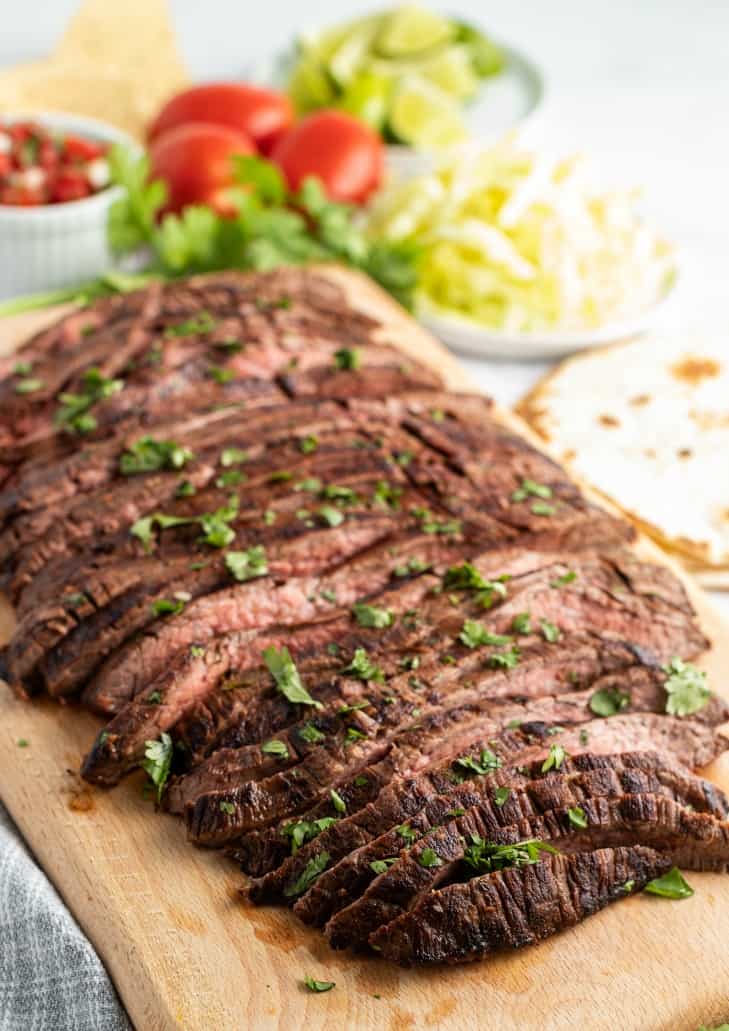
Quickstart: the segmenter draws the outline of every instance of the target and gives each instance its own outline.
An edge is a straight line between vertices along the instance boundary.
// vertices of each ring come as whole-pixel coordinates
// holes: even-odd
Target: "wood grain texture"
[[[0,794],[39,860],[102,957],[138,1031],[234,1031],[274,1029],[423,1031],[428,1028],[491,1031],[608,1031],[691,1031],[729,1020],[729,876],[692,874],[695,897],[678,903],[645,896],[626,899],[566,933],[536,947],[464,967],[405,971],[378,960],[331,952],[320,933],[303,927],[287,910],[252,908],[238,896],[243,877],[220,855],[188,846],[181,823],[166,814],[155,815],[141,794],[141,774],[109,793],[83,784],[75,771],[99,727],[92,715],[45,701],[24,705],[4,689],[0,693]],[[453,389],[470,388],[457,361],[367,280],[340,269],[327,272],[345,285],[353,303],[381,318],[387,338],[444,373]],[[704,597],[681,573],[715,647],[704,661],[715,688],[729,698],[729,630]],[[47,313],[0,324],[0,349],[5,351],[51,315]],[[334,991],[316,996],[300,987],[304,974],[337,982]],[[709,772],[716,781],[729,789],[729,762],[725,757]],[[649,542],[640,541],[641,554],[668,562]],[[8,633],[13,615],[0,605],[0,632]],[[503,420],[534,440],[520,421],[504,411]]]

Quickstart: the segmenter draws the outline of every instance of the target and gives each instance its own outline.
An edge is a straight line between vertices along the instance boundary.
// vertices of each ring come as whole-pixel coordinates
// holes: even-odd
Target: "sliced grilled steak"
[[[280,586],[273,586],[268,579],[255,581],[202,598],[159,629],[157,634],[126,645],[99,676],[106,681],[99,689],[117,693],[112,680],[120,679],[122,692],[140,698],[128,703],[108,726],[101,747],[98,742],[84,764],[83,773],[87,779],[104,783],[114,783],[144,756],[144,741],[173,726],[232,668],[240,671],[260,663],[260,650],[245,664],[245,653],[251,649],[248,639],[236,636],[222,640],[222,648],[204,656],[205,661],[193,666],[190,655],[186,655],[184,669],[170,668],[174,656],[205,645],[235,627],[263,628],[277,624],[297,625],[303,621],[315,621],[373,591],[381,590],[391,579],[387,552],[395,544],[399,555],[418,554],[427,563],[450,554],[454,558],[462,547],[437,538],[415,535],[370,549],[337,570],[288,581]],[[160,692],[165,702],[150,713],[145,697]]]
[[[614,901],[626,897],[625,885],[631,881],[634,891],[641,891],[649,881],[667,871],[671,865],[670,858],[649,848],[634,846],[564,855],[548,855],[535,865],[509,868],[432,892],[413,910],[398,918],[377,934],[377,944],[382,956],[405,966],[422,963],[471,961],[505,948],[516,948],[535,943],[576,924]]]
[[[155,558],[147,556],[88,570],[57,602],[22,618],[6,653],[6,666],[12,682],[29,682],[38,663],[46,688],[53,694],[71,694],[110,651],[153,620],[155,614],[149,604],[157,597],[173,597],[181,592],[193,598],[228,586],[234,581],[221,551],[195,543],[201,533],[197,525],[182,528],[191,539],[190,544],[157,550]],[[238,532],[230,547],[244,551],[251,546],[264,546],[270,575],[278,580],[323,569],[387,537],[397,528],[398,514],[384,509],[348,512],[340,525],[327,528],[325,520],[317,517],[302,519],[294,515],[275,521],[271,527],[262,527],[256,509],[252,520],[229,521],[228,526]],[[142,544],[136,540],[133,547],[143,554]]]
[[[638,794],[655,793],[686,805],[695,805],[722,818],[726,816],[726,800],[721,793],[717,796],[712,786],[651,752],[599,757],[588,754],[565,761],[558,773],[544,772],[540,761],[518,769],[503,767],[481,777],[470,774],[472,779],[433,796],[422,809],[408,818],[404,831],[396,826],[373,838],[364,837],[363,844],[350,853],[341,853],[336,833],[317,839],[316,846],[329,852],[334,845],[330,866],[295,904],[296,914],[307,923],[324,924],[333,914],[353,905],[371,883],[374,897],[381,897],[380,889],[373,884],[383,863],[390,863],[417,840],[417,858],[437,827],[486,804],[494,827],[517,823],[556,809],[582,808],[584,801]],[[309,859],[294,856],[278,871],[252,883],[250,891],[254,901],[265,901],[292,889]],[[533,836],[542,837],[544,828],[540,826]],[[342,833],[347,833],[345,822],[338,826]],[[310,859],[314,845],[306,850]]]
[[[472,876],[475,859],[479,843],[508,844],[533,839],[551,842],[562,852],[581,852],[599,848],[642,843],[670,856],[673,863],[687,868],[725,871],[729,863],[729,824],[706,814],[694,813],[667,797],[650,793],[617,797],[573,797],[568,789],[562,806],[535,813],[523,794],[515,794],[516,820],[510,820],[514,809],[483,800],[422,837],[409,849],[391,857],[396,861],[386,870],[378,874],[360,899],[340,910],[327,924],[325,934],[334,948],[364,947],[370,939],[376,946],[380,940],[374,931],[416,906],[434,888],[453,879],[460,880]]]
[[[375,785],[393,781],[360,821],[352,805],[347,805],[351,816],[338,824],[333,839],[324,843],[335,860],[418,813],[432,796],[452,791],[454,762],[458,759],[458,775],[467,777],[479,767],[481,750],[486,748],[505,764],[519,763],[533,778],[536,766],[542,765],[555,738],[544,723],[523,721],[516,727],[498,733],[495,724],[485,724],[479,739],[457,741],[440,762],[432,761],[420,772],[406,749],[394,749],[371,779]],[[725,745],[710,726],[689,720],[650,714],[633,714],[593,720],[576,730],[563,729],[556,738],[567,756],[561,769],[585,769],[584,763],[600,762],[599,755],[609,763],[613,754],[633,752],[658,752],[664,760],[698,769],[712,761]],[[289,850],[290,839],[280,823],[276,828],[247,834],[238,844],[234,856],[251,875],[260,876],[273,869]],[[305,845],[301,852],[261,888],[261,897],[277,892],[310,857]],[[310,822],[336,814],[328,800],[299,817]],[[718,796],[709,808],[721,815],[722,796]],[[362,837],[362,826],[369,836]]]

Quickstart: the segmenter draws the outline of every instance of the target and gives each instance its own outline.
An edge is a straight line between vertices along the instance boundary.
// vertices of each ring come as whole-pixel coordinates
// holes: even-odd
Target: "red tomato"
[[[229,127],[244,132],[263,153],[268,153],[279,137],[289,128],[293,121],[293,110],[290,100],[285,95],[241,83],[212,83],[193,87],[172,98],[162,109],[150,127],[148,134],[151,141],[170,129],[192,122],[205,122]]]
[[[280,166],[292,190],[296,190],[307,176],[316,176],[321,180],[328,195],[333,200],[352,203],[361,203],[376,189],[383,176],[384,148],[380,137],[366,125],[346,113],[330,110],[322,110],[306,117],[289,131],[274,148],[271,159]]]
[[[53,181],[51,188],[51,202],[66,202],[81,199],[91,194],[91,188],[84,174],[68,170],[60,172]]]
[[[231,159],[234,154],[255,154],[255,149],[249,137],[242,133],[226,127],[202,123],[192,123],[169,130],[157,138],[150,147],[151,177],[163,179],[167,183],[169,195],[166,211],[177,211],[190,204],[206,203],[225,214],[225,206],[222,191],[233,183],[233,165]]]
[[[0,190],[0,204],[19,206],[36,206],[44,203],[44,197],[39,191],[23,186],[9,186]]]
[[[106,148],[102,145],[97,144],[92,141],[76,136],[68,135],[63,141],[63,150],[65,158],[70,161],[87,162],[101,156],[105,153]]]

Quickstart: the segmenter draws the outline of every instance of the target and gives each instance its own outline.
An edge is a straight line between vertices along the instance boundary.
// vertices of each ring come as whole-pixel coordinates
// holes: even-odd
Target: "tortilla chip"
[[[25,64],[0,72],[0,113],[64,112],[105,120],[140,140],[144,137],[146,126],[169,97],[189,84],[189,76],[178,50],[166,0],[127,0],[117,5],[104,0],[86,0],[72,19],[55,53],[48,59]]]
[[[566,361],[543,380],[518,406],[519,413],[551,444],[554,453],[578,475],[618,505],[641,528],[706,582],[726,587],[729,578],[729,327],[718,330],[675,333],[614,346]]]
[[[150,107],[156,109],[175,92],[189,84],[189,75],[178,49],[167,0],[125,0],[119,3],[111,3],[107,0],[85,0],[71,20],[52,58],[66,65],[86,65],[103,75],[106,70],[126,76],[140,94],[151,94]]]

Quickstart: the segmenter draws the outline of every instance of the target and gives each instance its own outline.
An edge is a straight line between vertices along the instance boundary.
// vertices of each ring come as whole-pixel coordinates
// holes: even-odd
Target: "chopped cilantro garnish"
[[[285,897],[290,898],[296,897],[304,893],[314,882],[326,868],[330,860],[330,854],[325,851],[316,855],[309,860],[302,872],[293,884],[286,887],[284,891]]]
[[[298,732],[299,737],[310,744],[315,744],[324,740],[326,735],[315,726],[312,722],[307,722]]]
[[[516,615],[512,621],[512,628],[515,633],[522,635],[527,635],[532,632],[531,619],[531,614],[528,612],[524,612]]]
[[[541,769],[543,773],[553,769],[558,770],[566,758],[567,754],[562,745],[557,744],[553,744],[550,748],[549,754],[543,763]]]
[[[348,673],[363,681],[373,681],[382,682],[384,679],[384,675],[381,669],[369,659],[368,653],[365,649],[360,647],[355,650],[352,660],[349,664],[342,669],[342,673]]]
[[[285,759],[289,758],[289,751],[285,742],[277,739],[271,739],[263,744],[261,747],[261,751],[265,754],[274,756]]]
[[[584,810],[580,807],[572,807],[568,809],[568,817],[571,825],[579,829],[584,829],[589,825]]]
[[[357,349],[349,348],[341,348],[334,353],[335,367],[341,370],[357,370],[360,366],[360,354]]]
[[[180,469],[194,456],[191,450],[173,441],[163,440],[159,441],[149,436],[145,436],[131,445],[120,457],[120,472],[124,475],[132,475],[165,469],[175,470]]]
[[[379,875],[386,873],[390,866],[397,862],[400,857],[394,856],[372,861],[369,864],[371,870],[376,874]]]
[[[301,820],[288,823],[282,828],[282,835],[291,839],[291,854],[295,855],[302,846],[316,837],[323,831],[337,822],[335,817],[324,817],[313,821]]]
[[[684,899],[692,896],[694,891],[677,868],[673,867],[670,871],[662,876],[651,881],[645,886],[644,892],[672,899]]]
[[[619,690],[616,688],[603,688],[593,693],[589,701],[589,706],[592,712],[601,717],[609,717],[615,715],[629,705],[631,700],[630,694]]]
[[[551,498],[553,493],[551,488],[546,485],[538,483],[530,479],[523,479],[521,486],[512,493],[511,500],[517,502],[525,501],[529,497],[535,497],[545,499]]]
[[[550,643],[555,643],[561,638],[561,632],[555,624],[545,619],[540,619],[540,627],[545,640]]]
[[[273,677],[280,692],[292,703],[308,705],[318,708],[322,708],[321,703],[313,699],[302,683],[299,673],[287,647],[278,648],[271,646],[264,650],[263,655],[264,661],[269,671]]]
[[[505,635],[492,633],[480,622],[473,620],[466,620],[459,635],[459,640],[465,645],[470,648],[474,648],[486,645],[505,645],[511,643],[512,637]]]
[[[91,368],[85,372],[82,381],[81,394],[63,393],[59,395],[60,405],[55,414],[54,421],[56,425],[80,434],[91,432],[97,428],[97,420],[89,410],[100,401],[107,399],[122,390],[124,386],[124,380],[105,378],[98,368]]]
[[[518,667],[520,659],[520,651],[518,647],[514,646],[506,651],[492,654],[488,659],[488,665],[493,668],[510,669]]]
[[[248,454],[246,450],[235,447],[228,447],[221,452],[220,459],[220,464],[225,468],[235,465],[242,464],[248,460]]]
[[[392,626],[394,619],[394,615],[391,610],[367,605],[363,603],[356,603],[352,608],[352,612],[358,624],[364,627],[382,629]]]
[[[339,793],[335,789],[330,789],[330,797],[335,810],[336,811],[342,814],[346,813],[346,804]]]
[[[540,852],[544,851],[556,854],[558,850],[546,842],[535,839],[529,839],[509,845],[502,845],[488,842],[479,836],[471,834],[471,843],[466,849],[464,855],[464,861],[479,873],[486,873],[514,866],[532,865],[538,862]]]
[[[325,981],[317,980],[308,975],[306,975],[303,982],[304,986],[311,992],[320,993],[326,992],[332,989],[336,986],[336,983],[332,981]]]
[[[699,711],[707,704],[711,697],[711,692],[706,683],[706,674],[691,663],[687,663],[676,657],[667,665],[663,667],[663,672],[667,674],[667,679],[664,685],[667,694],[666,707],[666,712],[672,715],[680,717],[691,715]]]
[[[329,505],[324,505],[319,508],[317,513],[329,527],[334,528],[340,525],[345,520],[345,515],[336,507]]]
[[[163,732],[159,740],[145,740],[145,757],[141,765],[150,778],[157,790],[157,801],[160,802],[169,776],[173,751],[173,743],[169,733]]]
[[[244,551],[228,551],[225,557],[226,567],[238,582],[244,582],[267,575],[268,567],[265,549],[262,545],[255,545]]]

